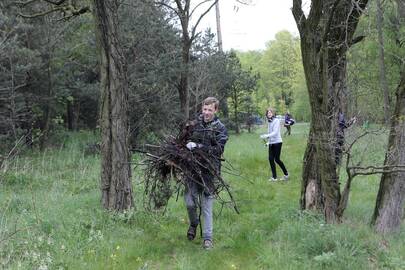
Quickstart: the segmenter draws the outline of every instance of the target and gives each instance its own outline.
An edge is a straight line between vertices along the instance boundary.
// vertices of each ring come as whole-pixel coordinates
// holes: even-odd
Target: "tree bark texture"
[[[306,152],[304,158],[304,162],[301,201],[300,199],[301,208],[310,209],[322,207],[327,222],[332,223],[338,220],[337,214],[340,198],[339,180],[336,170],[337,166],[335,160],[335,147],[337,139],[337,133],[338,115],[340,111],[345,112],[347,107],[346,96],[346,53],[349,47],[354,43],[353,37],[362,9],[367,5],[367,0],[359,1],[356,6],[350,1],[323,1],[313,0],[308,17],[305,16],[301,8],[302,0],[293,0],[293,14],[301,37],[301,52],[312,114],[311,125]]]
[[[128,107],[128,89],[127,80],[124,68],[124,59],[118,36],[118,20],[117,16],[118,4],[118,0],[94,0],[94,13],[96,20],[96,31],[99,44],[100,56],[100,64],[101,86],[102,98],[100,122],[102,139],[101,146],[101,178],[102,204],[105,209],[120,211],[133,207],[130,163],[129,140]]]
[[[304,155],[303,168],[303,178],[301,184],[301,192],[300,205],[302,210],[320,210],[324,209],[323,197],[322,195],[321,188],[322,186],[320,182],[318,163],[314,160],[317,155],[312,152],[316,151],[315,142],[311,136],[308,140],[310,141]],[[311,122],[310,130],[316,128],[311,124],[314,122]],[[314,134],[314,131],[310,131],[310,134]]]
[[[387,172],[382,175],[374,213],[372,219],[372,223],[378,233],[387,233],[399,230],[401,222],[403,218],[405,202],[405,172]],[[405,166],[405,69],[401,75],[401,80],[396,92],[396,103],[394,112],[391,121],[391,126],[388,147],[385,161],[385,165],[396,165]]]

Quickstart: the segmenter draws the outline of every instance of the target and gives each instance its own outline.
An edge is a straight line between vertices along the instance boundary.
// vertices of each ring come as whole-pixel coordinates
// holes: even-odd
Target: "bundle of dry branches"
[[[145,174],[145,193],[148,199],[148,206],[156,209],[165,206],[172,195],[179,192],[182,186],[187,186],[188,181],[194,181],[200,185],[202,189],[206,189],[216,196],[217,200],[224,204],[231,203],[236,212],[238,212],[236,205],[228,185],[219,173],[218,165],[220,161],[215,155],[211,154],[204,149],[194,149],[191,151],[186,147],[187,139],[191,133],[196,122],[191,121],[186,123],[177,136],[169,136],[162,141],[159,145],[153,145],[149,144],[145,145],[146,151],[138,151],[143,153],[146,157],[143,163],[146,165]],[[220,194],[224,189],[230,198],[228,201],[223,199]]]

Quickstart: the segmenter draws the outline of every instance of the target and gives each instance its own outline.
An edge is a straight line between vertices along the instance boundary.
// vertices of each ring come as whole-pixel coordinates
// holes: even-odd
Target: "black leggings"
[[[288,175],[288,172],[284,164],[280,159],[281,150],[282,146],[282,143],[277,143],[275,144],[270,144],[269,147],[269,161],[272,173],[272,177],[274,178],[278,178],[277,177],[275,162],[279,165],[282,170],[284,174],[284,175]]]

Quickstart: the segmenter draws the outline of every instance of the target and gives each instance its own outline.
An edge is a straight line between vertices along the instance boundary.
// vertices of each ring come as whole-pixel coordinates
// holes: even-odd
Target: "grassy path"
[[[209,251],[202,250],[200,236],[190,243],[186,238],[187,218],[181,195],[178,201],[171,199],[165,213],[146,213],[142,206],[141,172],[137,169],[134,178],[137,209],[127,213],[112,215],[100,209],[98,184],[99,174],[99,158],[83,156],[82,147],[92,137],[85,133],[74,134],[64,148],[48,151],[42,154],[32,154],[16,161],[0,183],[0,268],[9,269],[405,269],[405,229],[398,235],[384,238],[374,234],[367,224],[371,216],[378,185],[378,178],[366,178],[355,182],[344,225],[325,225],[322,218],[313,214],[298,211],[302,158],[305,148],[308,125],[296,123],[292,130],[292,136],[284,138],[282,156],[291,176],[289,182],[267,182],[270,175],[266,149],[258,135],[266,129],[262,128],[252,134],[232,135],[226,149],[225,156],[239,176],[225,175],[237,200],[241,214],[237,215],[232,209],[216,204],[214,222],[214,249]]]

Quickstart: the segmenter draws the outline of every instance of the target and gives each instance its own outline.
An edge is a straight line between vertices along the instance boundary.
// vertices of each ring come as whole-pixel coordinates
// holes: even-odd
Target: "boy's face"
[[[203,119],[204,117],[204,122],[208,122],[212,121],[214,117],[216,112],[217,112],[217,109],[215,108],[215,104],[211,104],[207,105],[203,105],[202,109]]]

